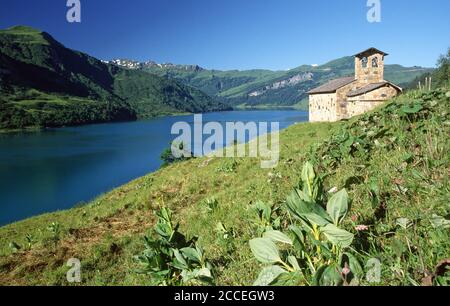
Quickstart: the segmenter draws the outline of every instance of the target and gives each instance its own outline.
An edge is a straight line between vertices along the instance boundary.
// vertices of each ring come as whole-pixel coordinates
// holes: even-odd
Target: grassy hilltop
[[[177,163],[141,178],[102,196],[86,205],[69,210],[39,216],[0,228],[0,284],[27,284],[66,285],[67,260],[74,257],[82,260],[82,285],[181,284],[186,274],[179,274],[186,266],[200,266],[210,268],[213,274],[212,283],[222,285],[252,285],[265,265],[256,259],[248,243],[271,229],[285,234],[276,235],[277,246],[283,259],[291,255],[282,268],[276,258],[270,271],[280,276],[274,282],[292,285],[321,284],[343,284],[339,279],[348,267],[335,255],[346,251],[352,275],[367,272],[366,263],[372,257],[381,261],[381,285],[448,284],[448,255],[450,250],[449,231],[449,172],[450,94],[447,89],[429,92],[411,92],[401,96],[372,112],[345,122],[294,125],[280,134],[281,156],[278,168],[271,170],[260,169],[260,160],[245,158],[233,159],[199,158]],[[303,186],[299,181],[312,178],[312,169],[301,172],[307,161],[313,163],[316,176],[313,184],[318,190],[319,176],[323,184],[323,191],[316,194],[318,204],[322,197],[330,199],[329,190],[347,190],[351,203],[349,210],[339,223],[341,237],[337,238],[320,226],[314,226],[312,236],[304,217],[318,216],[313,214],[299,215],[294,211],[304,204],[292,190]],[[196,252],[171,252],[169,256],[158,252],[159,258],[175,257],[171,264],[149,274],[138,273],[143,266],[136,260],[135,255],[144,255],[141,260],[155,255],[152,248],[163,249],[179,242],[164,239],[182,239],[179,233],[198,238],[196,245],[202,247],[207,261],[196,262]],[[180,228],[173,228],[165,213],[154,215],[163,207],[172,210],[172,223],[179,222]],[[177,233],[171,238],[164,238],[167,231]],[[266,254],[266,262],[274,252],[272,247]],[[323,209],[315,208],[314,212],[323,216]],[[360,284],[369,285],[364,277],[360,277]],[[342,196],[335,204],[346,202]],[[345,238],[348,243],[334,243]],[[143,236],[149,237],[146,248]],[[165,267],[171,271],[168,275],[163,271]],[[291,273],[279,274],[287,268]]]

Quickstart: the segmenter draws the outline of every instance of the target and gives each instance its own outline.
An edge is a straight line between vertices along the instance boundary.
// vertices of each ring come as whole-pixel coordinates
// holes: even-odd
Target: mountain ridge
[[[91,123],[132,120],[176,113],[197,112],[204,112],[230,109],[226,105],[214,100],[199,90],[161,76],[140,71],[131,71],[105,63],[87,54],[67,48],[47,33],[27,26],[18,26],[0,31],[0,129],[17,129],[31,127],[58,127]]]
[[[334,78],[353,75],[354,58],[349,56],[333,60],[322,65],[304,65],[284,71],[275,71],[262,69],[225,71],[206,69],[198,65],[178,65],[170,63],[160,64],[153,61],[141,62],[123,59],[108,61],[101,61],[85,53],[67,48],[47,33],[27,26],[16,26],[0,31],[0,129],[18,129],[30,127],[57,127],[91,123],[134,120],[177,113],[190,113],[229,110],[233,108],[284,107],[294,107],[307,110],[307,91]],[[386,79],[400,85],[407,84],[424,74],[429,72],[433,69],[420,67],[404,67],[400,65],[386,65]]]
[[[275,71],[264,69],[242,70],[224,70],[206,69],[197,65],[158,64],[153,61],[141,62],[129,60],[122,62],[114,60],[108,62],[112,64],[122,66],[132,65],[134,69],[152,73],[175,80],[196,88],[221,101],[234,107],[241,105],[257,107],[259,105],[293,106],[303,101],[302,108],[306,109],[307,92],[311,89],[320,85],[334,78],[354,75],[354,58],[350,56],[335,59],[321,65],[302,65],[292,69]],[[385,75],[386,79],[404,87],[417,77],[434,69],[416,66],[412,67],[406,67],[396,64],[386,65]],[[151,65],[144,64],[151,63]]]

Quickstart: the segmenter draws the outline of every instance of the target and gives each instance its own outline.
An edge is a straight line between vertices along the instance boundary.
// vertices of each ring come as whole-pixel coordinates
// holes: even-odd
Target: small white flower
[[[338,188],[336,187],[334,187],[327,192],[331,194],[332,194],[337,192],[338,190]]]

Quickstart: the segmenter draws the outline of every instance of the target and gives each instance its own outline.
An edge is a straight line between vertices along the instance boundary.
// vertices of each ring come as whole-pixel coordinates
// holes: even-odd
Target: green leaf
[[[250,241],[250,246],[253,253],[257,260],[265,264],[273,264],[281,261],[280,255],[277,247],[273,241],[267,238],[257,238]]]
[[[395,238],[391,241],[391,245],[390,243],[393,252],[394,252],[396,256],[400,258],[407,250],[407,248],[403,242],[399,239]]]
[[[256,286],[268,286],[279,276],[284,273],[287,273],[287,271],[276,265],[274,265],[265,268],[261,271],[257,279],[254,283],[253,285]]]
[[[305,190],[296,189],[295,191],[301,200],[305,202],[313,202],[313,199],[309,194],[308,188],[305,184],[304,189]]]
[[[358,260],[353,254],[347,252],[343,254],[342,262],[341,265],[344,266],[346,262],[347,263],[353,275],[353,279],[351,281],[352,283],[356,281],[357,283],[361,279],[362,279],[364,275],[364,271]]]
[[[302,275],[299,271],[295,271],[293,272],[280,274],[271,284],[271,285],[276,286],[297,286],[301,285]]]
[[[409,219],[405,218],[398,218],[396,221],[396,225],[400,227],[405,230],[412,226],[412,222]]]
[[[272,230],[270,231],[266,231],[263,236],[265,238],[267,238],[275,242],[279,242],[291,245],[293,244],[292,239],[283,233],[279,231],[276,231]]]
[[[353,137],[349,137],[343,144],[343,146],[347,148],[347,150],[351,147],[352,147],[355,141],[355,138]]]
[[[286,204],[286,205],[289,211],[294,217],[301,218],[301,214],[310,212],[310,210],[307,205],[306,201],[302,200],[296,191],[294,191],[287,197]]]
[[[163,218],[167,221],[170,221],[171,219],[171,211],[164,207],[161,210],[160,214],[162,218]]]
[[[342,284],[343,282],[340,271],[341,271],[340,267],[336,264],[329,265],[331,266],[326,267],[322,274],[320,279],[319,280],[319,285],[322,286],[338,286]]]
[[[195,248],[197,256],[197,259],[198,257],[200,263],[201,263],[204,257],[203,253],[204,255],[204,253],[203,249],[198,245],[196,245]]]
[[[327,266],[323,265],[325,266],[318,267],[320,268],[314,273],[313,280],[313,285],[315,286],[319,286],[321,285],[321,281],[323,274],[327,267]]]
[[[445,219],[445,218],[438,215],[434,214],[430,220],[430,222],[435,229],[446,229],[450,228],[450,221]]]
[[[423,109],[423,107],[420,103],[416,103],[412,105],[406,105],[401,108],[401,111],[406,114],[415,114],[419,112]]]
[[[377,180],[376,178],[371,178],[369,185],[369,189],[371,194],[371,200],[372,208],[375,209],[380,206],[379,199],[379,195],[380,191]]]
[[[210,269],[208,268],[202,268],[195,272],[195,278],[199,280],[208,284],[213,284],[213,281],[214,279]]]
[[[202,259],[201,253],[200,255],[197,250],[193,248],[184,248],[180,250],[183,255],[190,260],[194,262],[201,263]]]
[[[293,256],[289,256],[288,259],[288,261],[291,265],[296,271],[301,271],[301,269],[299,265],[298,260]]]
[[[325,210],[319,205],[315,203],[310,203],[305,201],[301,199],[297,192],[293,191],[287,198],[286,205],[288,209],[292,216],[301,220],[321,226],[325,226],[326,224],[331,223],[331,219]]]
[[[311,224],[315,224],[319,226],[320,227],[327,226],[325,225],[330,224],[330,221],[318,214],[314,213],[307,213],[301,215],[308,220]]]
[[[333,196],[328,202],[327,207],[327,211],[336,226],[337,226],[346,215],[348,212],[348,195],[347,191],[344,189],[334,195]]]
[[[261,201],[257,201],[256,205],[255,206],[256,208],[259,212],[261,217],[266,221],[270,221],[271,220],[272,210],[271,206]]]
[[[173,261],[173,266],[176,268],[181,270],[186,269],[188,268],[188,264],[182,254],[177,249],[173,249],[173,252],[175,256],[175,258]]]
[[[198,271],[197,269],[191,270],[184,269],[180,274],[182,278],[184,284],[188,284],[197,277],[196,276],[196,275]]]
[[[313,166],[310,162],[306,162],[302,170],[302,174],[301,177],[304,184],[310,186],[311,188],[315,178],[315,174]]]
[[[297,239],[303,244],[305,242],[305,238],[303,233],[301,229],[297,226],[295,225],[291,225],[290,227],[289,225],[289,230],[293,233],[294,233],[296,239]]]
[[[9,244],[9,248],[15,253],[19,251],[20,251],[21,247],[20,245],[13,241],[14,242],[10,242]]]
[[[200,269],[197,273],[197,277],[206,277],[210,278],[212,277],[212,273],[211,273],[210,269],[206,268],[204,268]]]
[[[296,249],[301,252],[305,250],[305,244],[304,246],[305,241],[305,238],[300,228],[294,225],[291,225],[289,228],[294,235],[294,240],[293,244]]]
[[[402,158],[403,162],[405,162],[409,164],[411,164],[414,160],[414,155],[410,153],[406,153]]]
[[[322,231],[330,242],[335,245],[339,246],[343,248],[349,247],[352,243],[354,238],[353,234],[349,232],[339,228],[332,224],[329,224],[321,229]]]

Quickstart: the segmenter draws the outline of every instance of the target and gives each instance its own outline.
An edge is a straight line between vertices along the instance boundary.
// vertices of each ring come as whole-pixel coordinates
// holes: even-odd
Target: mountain
[[[227,110],[232,107],[295,106],[307,107],[307,91],[331,79],[353,74],[353,57],[344,57],[320,66],[305,65],[285,71],[275,71],[259,69],[243,71],[233,70],[229,71],[209,70],[196,65],[159,64],[152,61],[143,62],[121,59],[105,62],[80,52],[66,48],[47,33],[26,26],[19,26],[0,31],[0,129],[17,129],[29,127],[56,127],[101,122],[132,120],[176,113]],[[398,65],[386,65],[386,79],[401,85],[409,83],[417,77],[433,70],[420,67],[409,68]]]
[[[104,61],[105,63],[114,64],[121,67],[131,69],[133,70],[146,69],[158,68],[163,69],[172,69],[184,71],[194,71],[198,72],[204,70],[203,68],[197,65],[177,65],[169,63],[159,64],[153,61],[140,62],[132,60],[126,59],[117,59],[110,61]]]
[[[0,32],[0,128],[55,127],[88,123],[133,120],[166,114],[186,112],[203,112],[228,109],[225,105],[211,98],[199,90],[171,79],[142,71],[126,69],[100,61],[86,54],[66,48],[47,33],[26,26],[17,26]]]
[[[110,62],[120,66],[130,65],[135,69],[145,71],[182,82],[187,85],[197,88],[223,102],[233,106],[248,106],[252,107],[264,105],[292,106],[306,100],[307,96],[306,92],[334,78],[353,75],[354,71],[354,57],[344,57],[319,66],[305,65],[285,71],[255,70],[240,71],[236,70],[228,71],[210,70],[194,65],[157,64],[152,61],[144,63],[122,60],[117,60]],[[410,82],[417,77],[433,70],[428,68],[416,67],[409,68],[398,65],[385,65],[385,78],[402,86]],[[304,108],[308,106],[303,104]]]

